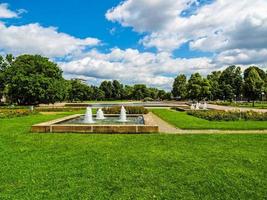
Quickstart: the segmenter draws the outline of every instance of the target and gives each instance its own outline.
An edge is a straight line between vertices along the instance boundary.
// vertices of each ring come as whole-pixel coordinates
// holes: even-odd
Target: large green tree
[[[235,97],[241,97],[239,96],[243,93],[242,92],[243,81],[241,68],[233,65],[228,67],[224,70],[222,72],[219,79],[220,89],[222,92],[223,99],[233,100]]]
[[[92,88],[84,83],[83,83],[79,80],[70,80],[69,83],[70,85],[68,95],[68,100],[72,102],[75,101],[83,101],[88,100],[92,98],[93,90]]]
[[[117,80],[113,80],[112,85],[112,95],[113,99],[122,99],[123,97],[123,84],[122,84],[118,81]]]
[[[53,103],[64,100],[66,97],[67,91],[66,83],[62,76],[62,72],[58,66],[47,58],[43,57],[39,55],[22,55],[17,57],[7,69],[6,72],[6,82],[8,86],[8,95],[11,102],[20,104],[25,105],[33,105],[43,103]]]
[[[211,96],[211,100],[221,99],[222,97],[222,93],[219,82],[220,77],[221,73],[221,71],[213,71],[212,73],[207,76],[208,82],[209,80],[210,88]]]
[[[249,101],[252,100],[253,102],[253,107],[254,105],[254,101],[258,99],[259,99],[260,96],[262,91],[263,91],[264,81],[260,76],[258,72],[255,68],[252,68],[248,73],[244,81],[245,81],[244,86],[244,91],[245,97],[247,97]]]
[[[177,98],[184,99],[186,98],[188,94],[187,91],[187,83],[186,76],[183,74],[179,75],[175,78],[173,85],[172,90],[172,92],[173,96]]]
[[[132,95],[133,99],[138,100],[145,99],[143,98],[150,97],[149,91],[147,87],[145,86],[147,85],[141,84],[136,84],[135,86],[134,84]]]
[[[113,98],[113,86],[111,81],[103,81],[100,85],[100,87],[99,87],[105,94],[105,98],[110,100],[111,99]]]
[[[188,97],[193,100],[202,100],[210,97],[210,87],[209,82],[207,79],[203,78],[202,77],[199,73],[194,73],[196,74],[192,74],[189,80],[187,85],[188,93]]]
[[[4,94],[7,85],[7,81],[6,72],[8,68],[9,67],[10,67],[14,60],[14,59],[13,55],[9,54],[8,54],[4,57],[0,55],[0,101],[1,99],[1,98]]]

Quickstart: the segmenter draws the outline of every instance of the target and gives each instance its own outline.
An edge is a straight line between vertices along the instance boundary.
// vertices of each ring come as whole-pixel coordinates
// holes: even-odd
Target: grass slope
[[[63,115],[39,115],[17,118],[0,120],[0,199],[258,199],[264,199],[267,194],[266,159],[267,135],[186,135],[182,136],[176,135],[94,135],[72,134],[43,134],[29,133],[30,125],[64,116]]]
[[[210,121],[192,116],[189,115],[185,112],[181,112],[172,110],[162,109],[153,109],[152,112],[164,120],[178,128],[185,129],[211,129],[232,130],[260,130],[267,129],[267,121]]]

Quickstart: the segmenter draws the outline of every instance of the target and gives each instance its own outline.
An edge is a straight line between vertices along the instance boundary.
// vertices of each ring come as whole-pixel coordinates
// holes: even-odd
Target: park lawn
[[[167,122],[173,125],[178,128],[183,129],[211,129],[232,130],[262,130],[267,129],[267,121],[214,121],[210,121],[192,116],[189,115],[185,112],[178,111],[166,109],[152,109],[151,111],[158,116]]]
[[[54,115],[37,115],[8,119],[0,119],[0,199],[213,199],[265,199],[267,194],[267,173],[266,169],[267,135],[175,135],[153,134],[134,135],[88,134],[45,134],[29,133],[30,125],[64,116],[68,113]]]

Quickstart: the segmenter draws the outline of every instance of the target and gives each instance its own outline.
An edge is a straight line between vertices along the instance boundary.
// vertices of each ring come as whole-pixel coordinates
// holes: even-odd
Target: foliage
[[[19,117],[26,116],[38,113],[35,111],[31,111],[28,109],[0,109],[0,119],[3,118],[8,118]]]
[[[87,85],[83,83],[79,80],[70,80],[69,83],[70,88],[69,86],[68,96],[68,100],[72,102],[75,101],[84,101],[90,99],[90,98],[93,93],[93,89]]]
[[[193,111],[189,110],[191,111],[187,111],[187,114],[200,118],[205,119],[211,121],[232,121],[243,120],[262,121],[267,121],[267,113],[262,112],[248,111],[243,112],[233,111],[222,111],[216,110],[200,111],[202,110],[197,111]]]
[[[125,107],[127,114],[147,114],[148,112],[149,111],[145,108],[141,106],[125,106]],[[112,107],[109,107],[103,108],[103,112],[106,114],[120,114],[121,108],[121,106],[116,106]]]
[[[211,92],[210,91],[210,87],[209,83],[207,79],[203,78],[202,77],[199,73],[194,73],[196,74],[192,74],[188,82],[187,88],[188,90],[188,96],[190,99],[197,100],[201,100],[209,97]]]
[[[221,71],[213,71],[212,73],[207,76],[207,80],[209,81],[210,85],[211,96],[210,98],[211,100],[218,99],[222,99],[222,93],[219,81],[221,75]]]
[[[172,89],[172,93],[174,97],[181,99],[186,99],[187,95],[187,83],[186,76],[184,74],[180,74],[182,75],[179,75],[175,78]]]
[[[6,83],[8,87],[8,95],[11,102],[16,103],[23,105],[33,105],[43,103],[53,103],[64,100],[66,97],[66,86],[65,81],[62,76],[62,72],[56,64],[50,61],[46,58],[38,55],[23,55],[16,58],[14,62],[6,69]]]
[[[79,107],[35,107],[34,109],[39,112],[68,112],[79,111],[83,111],[86,109]]]
[[[246,97],[250,100],[253,100],[253,102],[257,99],[258,99],[261,94],[262,90],[263,92],[264,79],[263,81],[255,68],[252,68],[248,73],[245,79],[244,87],[244,91],[245,97]],[[254,103],[253,104],[254,106]]]
[[[226,130],[266,130],[267,128],[267,121],[253,121],[249,120],[245,121],[246,120],[232,121],[211,121],[203,119],[189,115],[185,112],[181,112],[172,110],[164,109],[152,109],[153,113],[155,114],[167,122],[173,125],[178,128],[183,129],[189,129],[189,130],[193,129],[202,130],[200,129],[206,130],[204,129]]]
[[[228,99],[228,100],[232,100],[240,96],[242,92],[242,87],[243,81],[241,69],[240,67],[237,67],[233,65],[234,66],[230,66],[224,70],[222,72],[219,79],[220,91],[221,89],[222,93],[223,100]]]

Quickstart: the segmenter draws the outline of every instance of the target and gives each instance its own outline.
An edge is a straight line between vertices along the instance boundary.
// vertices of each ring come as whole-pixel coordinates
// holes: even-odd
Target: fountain
[[[118,121],[121,122],[127,122],[126,110],[125,109],[123,105],[121,108],[120,115],[120,117]]]
[[[104,114],[101,108],[99,108],[97,112],[96,120],[97,118],[97,120],[101,120],[105,119]]]
[[[93,119],[92,112],[92,108],[91,107],[87,107],[86,110],[85,116],[84,119],[84,123],[95,123]]]
[[[207,110],[208,109],[207,104],[208,103],[204,102],[203,107],[204,110]]]
[[[197,101],[195,108],[197,110],[201,109],[200,108],[200,105]]]
[[[195,109],[195,105],[193,104],[191,104],[190,109],[193,110]]]

